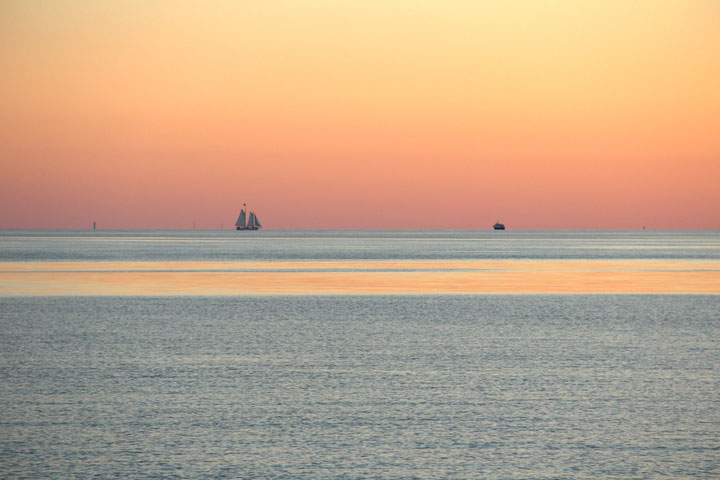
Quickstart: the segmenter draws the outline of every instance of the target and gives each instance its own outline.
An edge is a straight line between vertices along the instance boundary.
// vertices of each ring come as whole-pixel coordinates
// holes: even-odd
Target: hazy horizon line
[[[0,231],[86,231],[90,232],[109,231],[238,231],[233,228],[190,228],[134,227],[78,228],[12,227],[0,227]],[[302,228],[283,227],[271,228],[262,227],[261,231],[495,231],[492,227],[482,228],[356,228],[334,227]],[[720,226],[713,228],[700,227],[696,228],[607,228],[600,227],[592,228],[559,227],[545,228],[508,228],[498,231],[499,234],[510,231],[641,231],[720,231]],[[250,235],[256,232],[251,230]]]

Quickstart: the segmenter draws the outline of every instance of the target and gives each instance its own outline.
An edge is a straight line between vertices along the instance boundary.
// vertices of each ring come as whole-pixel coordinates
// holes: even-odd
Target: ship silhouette
[[[246,206],[244,203],[243,207],[235,224],[237,230],[257,230],[262,227],[261,223],[259,222],[258,218],[253,211],[249,211],[249,217],[246,222]]]

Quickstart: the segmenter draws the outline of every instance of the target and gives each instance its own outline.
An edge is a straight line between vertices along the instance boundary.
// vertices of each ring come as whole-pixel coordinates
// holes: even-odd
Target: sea
[[[238,231],[0,230],[0,478],[496,479],[720,479],[720,231],[317,231],[281,230]]]

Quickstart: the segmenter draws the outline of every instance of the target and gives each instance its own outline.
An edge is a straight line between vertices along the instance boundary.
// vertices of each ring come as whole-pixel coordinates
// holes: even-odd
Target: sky
[[[414,0],[314,1],[0,0],[0,228],[89,228],[95,220],[100,228],[231,228],[244,202],[267,228],[406,229],[487,229],[498,219],[514,229],[720,229],[720,3],[715,0],[582,0],[432,1]]]

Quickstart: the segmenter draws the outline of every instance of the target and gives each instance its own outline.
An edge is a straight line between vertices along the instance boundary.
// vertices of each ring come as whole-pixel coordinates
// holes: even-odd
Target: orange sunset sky
[[[720,3],[716,0],[300,1],[0,0],[0,228],[88,228],[95,219],[100,228],[193,228],[230,228],[245,201],[268,228],[489,228],[498,219],[512,229],[599,228],[720,228]]]

